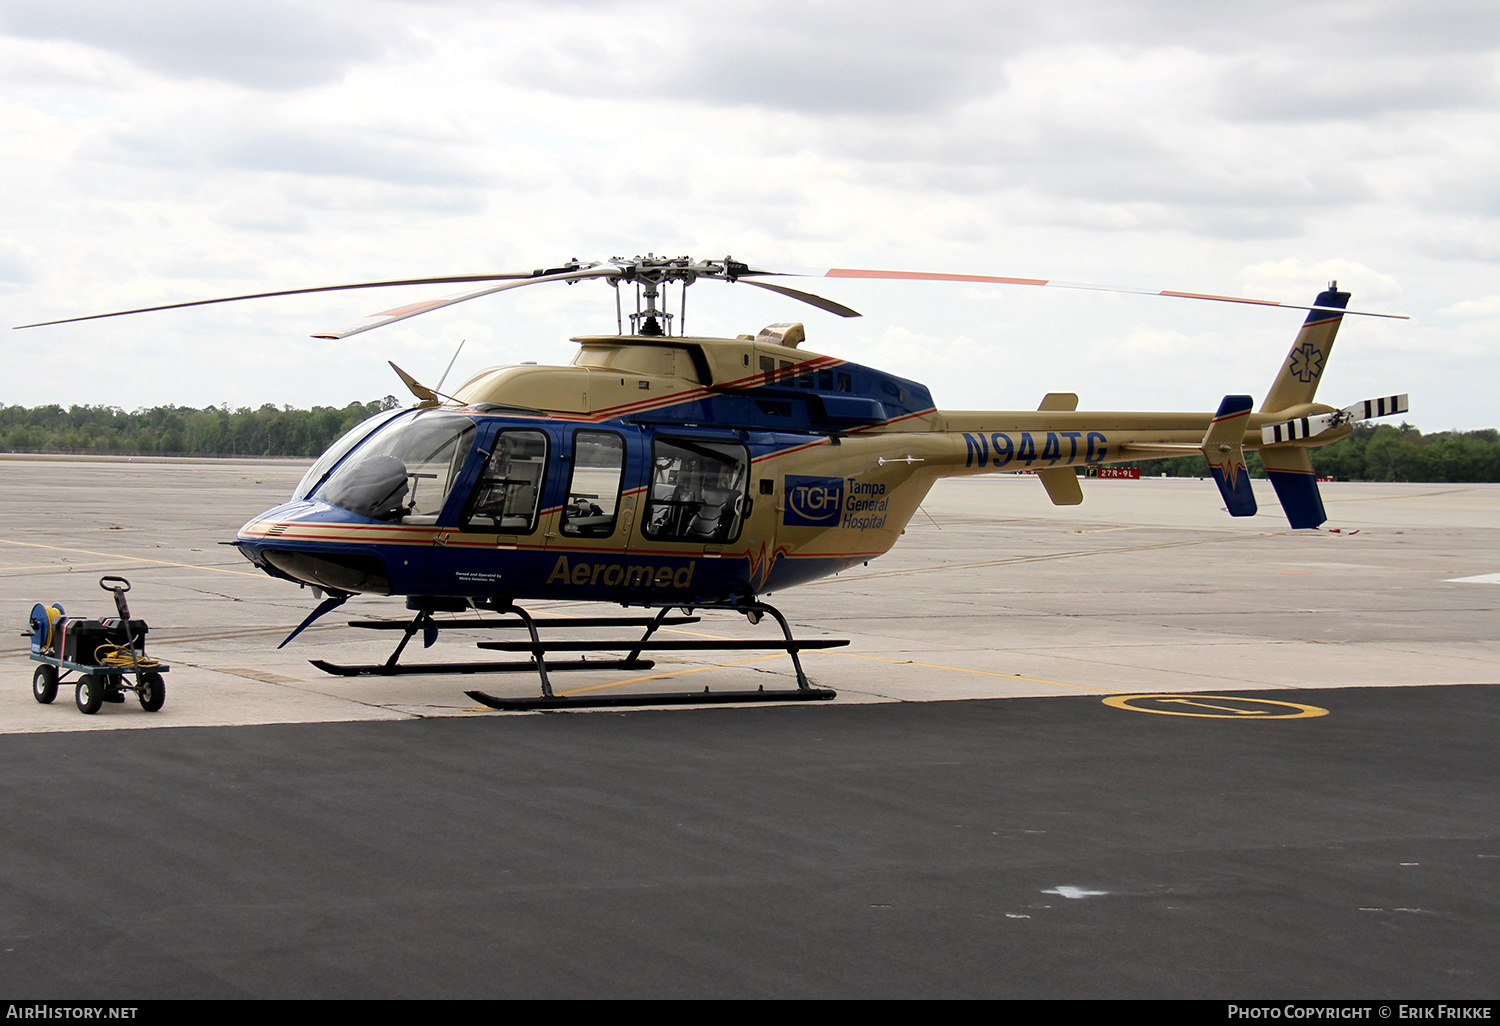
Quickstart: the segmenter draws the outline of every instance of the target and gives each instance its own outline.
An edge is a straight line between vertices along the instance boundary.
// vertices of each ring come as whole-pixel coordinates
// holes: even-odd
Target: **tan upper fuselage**
[[[1077,396],[1064,392],[1044,397],[1040,411],[941,411],[929,406],[867,423],[815,426],[805,430],[808,441],[757,459],[753,477],[772,483],[747,523],[746,538],[775,539],[775,547],[787,556],[830,556],[853,561],[884,553],[894,544],[934,481],[943,476],[1035,472],[1056,504],[1080,502],[1077,468],[1202,452],[1214,413],[1076,411]],[[597,336],[575,339],[582,347],[572,366],[518,366],[487,369],[461,386],[454,396],[470,406],[492,404],[543,411],[547,417],[591,424],[615,420],[672,423],[671,409],[716,395],[792,396],[797,382],[819,382],[855,365],[800,348],[800,325],[781,337],[741,337],[736,339]],[[801,528],[785,524],[787,480],[816,478],[848,482],[843,500],[857,506],[856,488],[879,497],[869,517],[845,517],[846,528]],[[1263,449],[1260,427],[1272,421],[1330,411],[1331,407],[1308,403],[1290,409],[1249,415],[1241,442],[1244,450]],[[1282,445],[1264,455],[1284,461],[1306,460],[1305,449]],[[784,431],[791,429],[769,422],[721,426]],[[1348,433],[1347,427],[1318,436],[1318,445]]]

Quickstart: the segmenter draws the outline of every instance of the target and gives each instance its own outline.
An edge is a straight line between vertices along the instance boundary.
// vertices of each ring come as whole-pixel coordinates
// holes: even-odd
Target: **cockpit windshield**
[[[312,497],[362,516],[394,522],[434,524],[475,441],[475,424],[468,416],[440,410],[426,410],[379,429],[319,487]]]
[[[335,464],[358,444],[386,422],[409,411],[395,409],[376,413],[352,428],[331,445],[308,470],[292,493],[293,500],[303,499],[320,483]]]

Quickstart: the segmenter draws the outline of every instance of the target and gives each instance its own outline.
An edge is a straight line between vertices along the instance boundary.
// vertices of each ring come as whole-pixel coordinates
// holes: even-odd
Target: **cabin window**
[[[547,436],[542,430],[512,429],[498,432],[462,522],[464,529],[522,534],[529,534],[536,528],[546,476]]]
[[[731,542],[737,538],[748,506],[748,453],[743,444],[680,438],[657,438],[653,444],[653,463],[650,496],[645,514],[644,533],[654,540],[717,543]]]
[[[625,439],[613,432],[580,430],[574,433],[572,468],[566,503],[562,510],[561,531],[566,536],[600,538],[607,537],[614,532],[619,504],[625,457]]]
[[[832,391],[834,388],[834,373],[832,370],[825,369],[817,371],[818,379],[818,388],[823,391]]]
[[[762,355],[759,359],[759,363],[764,379],[764,384],[768,386],[775,384],[775,360],[771,357]]]
[[[840,373],[837,375],[838,391],[844,393],[848,393],[853,391],[852,380],[852,375],[845,373]]]
[[[423,411],[378,429],[326,480],[313,497],[371,519],[409,523],[435,523],[473,445],[476,425],[469,417],[444,411]]]

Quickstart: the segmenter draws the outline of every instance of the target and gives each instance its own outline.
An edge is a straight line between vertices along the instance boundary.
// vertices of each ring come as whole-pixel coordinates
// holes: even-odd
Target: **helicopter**
[[[509,273],[405,279],[255,293],[44,322],[53,324],[274,296],[404,285],[465,284],[468,291],[384,310],[348,328],[313,336],[340,339],[483,296],[534,284],[603,280],[615,292],[616,334],[577,336],[578,354],[570,366],[509,365],[481,370],[447,395],[391,365],[418,400],[409,408],[384,411],[354,427],[316,460],[285,502],[248,520],[230,544],[270,576],[313,588],[321,601],[281,645],[355,595],[404,596],[411,620],[350,621],[350,626],[404,632],[385,663],[347,666],[313,659],[318,668],[343,676],[524,671],[539,674],[541,696],[511,700],[469,690],[475,700],[499,709],[829,699],[834,692],[810,685],[797,653],[847,641],[795,639],[785,618],[763,596],[840,572],[890,551],[936,480],[990,473],[1032,473],[1057,506],[1083,502],[1079,473],[1108,464],[1201,453],[1232,517],[1257,514],[1245,453],[1258,452],[1291,528],[1315,528],[1327,520],[1308,449],[1346,436],[1357,421],[1407,412],[1407,395],[1387,396],[1336,409],[1314,399],[1343,316],[1403,317],[1346,309],[1351,295],[1332,283],[1307,306],[1238,297],[1167,291],[1145,294],[1306,310],[1306,317],[1257,411],[1250,395],[1226,395],[1213,413],[1079,411],[1075,393],[1049,392],[1029,411],[941,411],[922,383],[807,348],[804,324],[784,321],[732,339],[685,335],[686,290],[699,279],[751,285],[845,318],[860,316],[844,304],[763,278],[808,277],[951,281],[1144,293],[1139,289],[1030,278],[835,268],[809,272],[769,272],[735,260],[646,255]],[[796,669],[797,689],[568,697],[553,692],[549,671],[651,668],[644,652],[784,648]],[[429,648],[443,629],[524,627],[527,640],[479,642],[481,648],[529,655],[520,661],[401,663],[404,648],[419,632]],[[695,610],[725,610],[777,620],[783,637],[772,642],[653,638],[663,626],[696,621]],[[647,616],[539,618],[516,603],[522,600],[596,601],[646,609]],[[634,640],[542,640],[542,629],[644,627]],[[625,650],[623,660],[547,657]],[[473,609],[517,617],[437,619]],[[667,310],[666,291],[675,285],[682,295],[677,314]],[[634,311],[624,312],[621,292],[634,289]]]

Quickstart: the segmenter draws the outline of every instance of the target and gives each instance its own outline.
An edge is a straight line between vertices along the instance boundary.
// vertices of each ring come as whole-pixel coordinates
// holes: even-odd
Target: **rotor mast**
[[[636,286],[636,310],[629,315],[632,335],[647,337],[669,337],[673,335],[672,326],[674,315],[665,309],[664,285],[675,281],[683,291],[677,321],[677,336],[683,335],[685,321],[686,289],[704,272],[712,273],[717,269],[694,261],[688,256],[672,258],[648,255],[631,259],[613,258],[610,262],[619,265],[622,271],[618,279],[611,277],[610,282],[618,288],[619,281],[633,281]]]

